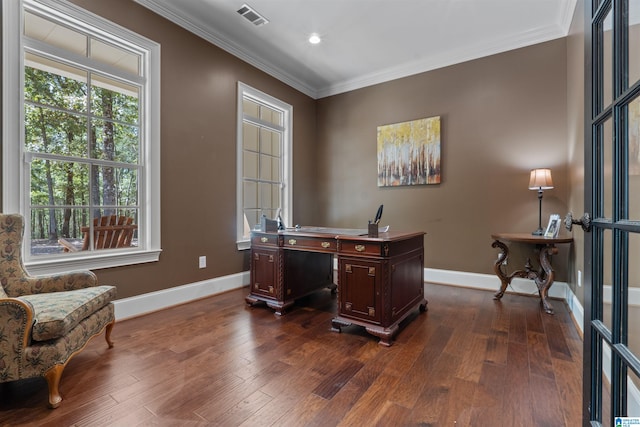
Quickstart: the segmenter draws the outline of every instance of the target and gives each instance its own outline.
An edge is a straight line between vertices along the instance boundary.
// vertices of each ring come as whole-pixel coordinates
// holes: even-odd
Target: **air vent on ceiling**
[[[260,26],[268,23],[269,21],[249,6],[247,4],[243,4],[243,5],[237,12],[244,17],[250,22],[256,26]]]

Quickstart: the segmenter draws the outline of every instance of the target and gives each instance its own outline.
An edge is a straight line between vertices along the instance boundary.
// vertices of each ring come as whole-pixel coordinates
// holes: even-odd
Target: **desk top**
[[[537,235],[533,235],[530,233],[494,233],[490,236],[496,240],[504,240],[514,242],[547,245],[561,243],[569,243],[573,242],[573,238],[570,236],[559,236],[554,238],[541,236]]]
[[[296,228],[287,228],[276,233],[288,236],[294,236],[332,239],[347,240],[370,241],[391,241],[402,240],[425,235],[425,232],[415,232],[395,231],[379,232],[378,237],[369,237],[367,229],[330,228],[328,227],[303,226]],[[255,233],[266,233],[256,229]]]

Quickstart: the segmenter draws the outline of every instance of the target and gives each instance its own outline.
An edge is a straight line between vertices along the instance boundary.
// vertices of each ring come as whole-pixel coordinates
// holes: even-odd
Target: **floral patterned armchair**
[[[113,345],[110,335],[115,322],[113,301],[116,295],[116,288],[112,286],[98,286],[96,275],[89,271],[82,271],[46,276],[30,276],[25,270],[21,256],[22,240],[24,228],[23,217],[17,214],[0,214],[0,383],[39,376],[46,378],[49,391],[49,406],[56,409],[62,400],[59,390],[59,382],[66,365],[72,357],[83,349],[89,340],[106,329],[105,337],[110,349]]]

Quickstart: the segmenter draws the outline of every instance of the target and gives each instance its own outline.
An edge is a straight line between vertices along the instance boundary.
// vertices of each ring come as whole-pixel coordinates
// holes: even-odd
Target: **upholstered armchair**
[[[64,369],[71,358],[82,350],[90,339],[104,331],[109,348],[113,346],[110,336],[115,321],[113,301],[116,295],[116,288],[112,286],[98,286],[96,275],[89,271],[82,271],[46,276],[30,276],[25,269],[21,255],[24,225],[22,216],[15,214],[0,214],[0,382],[5,382],[41,376],[47,380],[49,395],[49,406],[56,409],[62,400],[59,390],[59,383]]]

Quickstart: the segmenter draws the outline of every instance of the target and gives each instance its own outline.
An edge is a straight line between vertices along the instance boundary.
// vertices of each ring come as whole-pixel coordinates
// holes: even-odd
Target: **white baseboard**
[[[487,290],[497,291],[501,285],[500,279],[494,275],[424,268],[424,278],[425,282]],[[580,329],[582,334],[583,328],[584,311],[582,305],[566,282],[560,282],[556,281],[552,285],[549,291],[549,296],[565,300],[576,323]],[[526,279],[514,278],[509,289],[508,287],[506,293],[533,294],[531,295],[538,295],[537,287],[533,281]]]
[[[227,291],[240,288],[249,284],[250,278],[249,271],[179,286],[114,301],[116,320],[122,320],[152,312],[191,301],[221,293]]]
[[[424,268],[424,280],[427,282],[480,289],[497,291],[501,285],[500,279],[495,275],[476,273]],[[535,283],[531,280],[518,278],[514,278],[510,286],[506,292],[537,295],[538,291]],[[549,291],[549,296],[556,298],[566,299],[568,286],[565,282],[561,282],[555,281]]]

